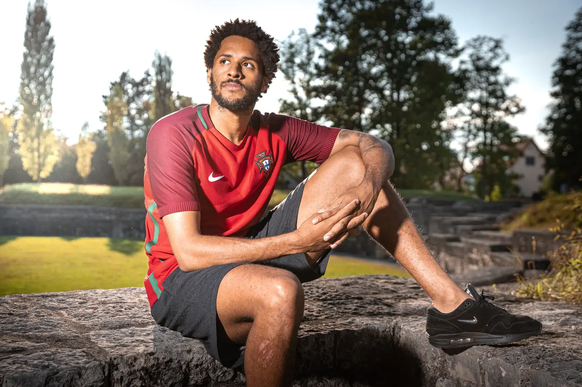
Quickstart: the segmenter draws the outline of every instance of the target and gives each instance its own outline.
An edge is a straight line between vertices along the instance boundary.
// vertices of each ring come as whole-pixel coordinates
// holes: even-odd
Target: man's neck
[[[251,117],[254,109],[254,106],[247,111],[243,112],[233,112],[222,107],[212,98],[209,108],[209,114],[215,128],[228,140],[237,145],[241,143],[244,138]]]

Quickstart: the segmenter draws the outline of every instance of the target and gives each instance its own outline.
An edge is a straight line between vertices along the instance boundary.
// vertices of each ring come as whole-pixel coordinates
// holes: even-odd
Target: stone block
[[[383,386],[388,385],[443,386],[581,386],[582,344],[582,306],[563,303],[536,302],[516,298],[508,293],[496,294],[496,303],[516,313],[530,315],[545,324],[542,334],[516,344],[476,347],[450,354],[429,345],[424,329],[425,311],[430,301],[413,280],[382,275],[317,280],[304,285],[306,300],[304,320],[300,327],[294,386]],[[149,314],[145,292],[140,288],[127,288],[8,296],[0,297],[0,386],[42,386],[244,386],[245,380],[242,374],[225,368],[208,356],[199,342],[155,325]]]

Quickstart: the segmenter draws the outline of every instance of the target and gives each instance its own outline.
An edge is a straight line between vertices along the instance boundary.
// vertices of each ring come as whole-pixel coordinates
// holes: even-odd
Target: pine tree
[[[478,173],[477,192],[482,197],[490,197],[496,186],[504,194],[509,194],[514,177],[505,172],[518,155],[514,144],[520,140],[516,128],[507,123],[506,119],[521,113],[525,110],[519,98],[508,94],[507,89],[515,80],[503,74],[502,65],[509,60],[509,55],[503,50],[503,40],[484,36],[478,36],[468,41],[465,46],[466,55],[460,62],[460,71],[465,79],[465,95],[463,103],[456,106],[458,111],[456,119],[462,123],[458,127],[459,137],[464,148],[464,155],[478,161]]]
[[[77,161],[76,166],[78,174],[82,177],[85,184],[89,175],[91,171],[92,159],[94,153],[97,147],[96,143],[93,140],[93,135],[88,131],[89,125],[87,122],[82,126],[79,136],[78,141],[76,148],[77,156]]]
[[[551,112],[546,121],[546,125],[540,131],[549,136],[550,144],[546,168],[554,170],[554,188],[578,189],[582,187],[582,132],[582,7],[577,12],[575,17],[566,28],[567,35],[561,56],[556,60],[552,83],[554,90],[551,94],[554,100],[551,106]]]
[[[3,185],[3,178],[4,174],[8,168],[11,155],[10,150],[10,140],[11,142],[10,134],[13,128],[14,120],[12,116],[10,115],[8,110],[4,110],[0,112],[0,187],[4,186]]]
[[[29,2],[24,44],[25,48],[21,70],[20,101],[22,108],[22,115],[18,122],[17,129],[19,134],[20,154],[22,158],[23,167],[35,182],[48,176],[58,159],[56,140],[51,124],[52,104],[53,56],[55,48],[54,38],[50,34],[51,24],[48,18],[46,5],[44,0],[36,0],[33,7]]]
[[[320,53],[315,39],[304,29],[299,29],[298,34],[292,33],[280,46],[281,59],[280,69],[290,86],[289,91],[291,98],[278,100],[281,104],[278,112],[315,123],[321,119],[317,104],[323,102],[317,98],[314,87],[317,76],[317,63]],[[302,161],[297,165],[293,164],[284,166],[283,173],[292,177],[294,184],[306,178],[314,168],[314,164]]]
[[[154,72],[154,83],[153,96],[154,100],[152,104],[151,115],[153,122],[154,122],[176,110],[173,102],[172,83],[173,70],[171,69],[172,63],[171,58],[166,55],[162,56],[157,50],[152,65]]]
[[[109,96],[104,97],[107,110],[105,114],[106,128],[108,139],[108,144],[110,149],[109,158],[116,177],[121,186],[127,183],[129,176],[128,162],[131,155],[128,148],[129,141],[124,130],[124,120],[128,110],[127,104],[124,100],[124,92],[120,81],[112,83]]]

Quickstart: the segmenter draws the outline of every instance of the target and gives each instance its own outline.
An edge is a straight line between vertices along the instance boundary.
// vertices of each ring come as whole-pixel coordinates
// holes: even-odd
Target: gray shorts
[[[230,342],[226,343],[218,340],[217,329],[218,320],[216,308],[216,299],[219,286],[225,275],[232,269],[246,263],[232,263],[189,272],[184,272],[178,268],[163,282],[163,290],[160,297],[153,305],[151,311],[154,320],[160,325],[179,332],[184,336],[201,340],[210,355],[227,367],[236,368],[244,363],[244,347]],[[296,227],[298,212],[305,184],[304,180],[284,200],[256,225],[249,230],[247,238],[260,238],[279,235],[294,231]],[[325,272],[331,250],[327,250],[314,268],[309,265],[304,254],[287,255],[263,263],[263,264],[288,270],[296,275],[301,282],[307,282],[321,277]]]

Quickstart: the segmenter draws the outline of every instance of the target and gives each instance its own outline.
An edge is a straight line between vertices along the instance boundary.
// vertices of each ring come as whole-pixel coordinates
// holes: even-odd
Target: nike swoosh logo
[[[213,176],[213,172],[209,175],[208,180],[211,182],[215,182],[223,178],[224,176],[225,175],[219,176]]]
[[[476,324],[478,321],[476,317],[474,315],[472,320],[466,320],[458,319],[457,321],[465,323],[474,324]]]

